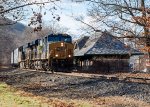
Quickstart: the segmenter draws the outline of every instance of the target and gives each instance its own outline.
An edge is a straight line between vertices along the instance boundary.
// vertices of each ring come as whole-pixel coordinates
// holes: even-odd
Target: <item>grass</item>
[[[48,98],[50,99],[41,96],[37,96],[32,94],[33,93],[29,93],[19,90],[17,90],[8,85],[4,83],[0,82],[0,107],[150,107],[150,104],[146,103],[142,101],[137,101],[133,99],[129,98],[125,98],[120,96],[116,96],[102,97],[95,99],[94,99],[91,101],[87,101],[83,99],[84,100],[65,100],[67,99],[62,100],[54,98]]]
[[[24,91],[17,90],[11,87],[4,83],[1,83],[0,81],[0,107],[93,107],[93,106],[86,102],[70,101],[61,100],[55,99],[50,99],[39,96],[36,96],[30,93],[22,92]]]
[[[3,107],[41,107],[41,102],[37,100],[30,97],[20,96],[22,95],[17,94],[17,93],[15,89],[10,87],[4,83],[0,83],[0,106]],[[45,106],[49,106],[47,105],[45,104]]]

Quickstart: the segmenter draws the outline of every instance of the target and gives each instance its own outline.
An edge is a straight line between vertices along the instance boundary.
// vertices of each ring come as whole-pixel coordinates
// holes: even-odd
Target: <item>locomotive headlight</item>
[[[64,43],[61,43],[62,48],[64,45]]]
[[[58,54],[54,55],[57,57],[58,57]]]
[[[68,55],[68,57],[71,57],[71,55]]]

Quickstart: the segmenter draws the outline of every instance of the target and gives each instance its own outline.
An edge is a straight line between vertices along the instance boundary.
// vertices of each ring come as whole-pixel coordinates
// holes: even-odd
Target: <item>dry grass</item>
[[[75,100],[69,99],[64,99],[66,97],[62,97],[52,98],[47,98],[49,93],[48,92],[44,95],[42,95],[46,97],[38,96],[37,97],[38,93],[37,91],[36,95],[34,94],[19,90],[17,90],[9,86],[4,83],[0,83],[0,107],[43,107],[150,107],[150,104],[149,104],[145,102],[136,100],[131,98],[127,98],[120,96],[113,96],[101,97],[94,99],[93,100],[90,96],[90,100],[85,99],[85,96],[83,100],[79,99],[82,97],[82,91],[77,94],[79,97],[79,98]],[[40,78],[41,74],[33,77],[29,75],[28,78],[19,78],[20,76],[17,78],[14,79],[21,79],[21,80],[14,80],[17,82],[15,83],[20,83],[20,81],[29,79],[31,82],[26,81],[28,82],[23,83],[21,89],[26,89],[24,88],[31,89],[43,89],[48,86],[54,86],[52,85],[56,83],[49,80],[51,80],[49,77],[48,80],[44,74],[42,78],[41,76]],[[127,73],[117,73],[115,74],[106,75],[104,76],[110,77],[115,75],[120,77],[125,76],[144,77],[149,78],[150,76],[149,74],[143,74],[139,73],[135,74]],[[64,73],[61,75],[69,75],[85,77],[93,77],[98,76],[103,74],[96,74],[76,73]],[[72,92],[70,88],[69,88],[67,92],[71,91],[72,94]],[[47,80],[51,83],[49,84],[47,84]],[[59,75],[58,78],[56,75],[55,79],[58,79]],[[65,91],[63,90],[62,94],[67,91]],[[8,80],[11,82],[13,79]],[[88,93],[87,90],[83,90]],[[19,71],[19,75],[20,73],[22,71]],[[16,73],[17,75],[18,73],[18,72]],[[41,79],[42,81],[42,82],[40,81]],[[65,85],[67,83],[66,81]],[[62,98],[64,98],[63,99],[59,99]],[[57,73],[60,74],[62,73]],[[43,81],[44,79],[44,83]]]
[[[131,98],[127,98],[119,96],[110,96],[112,97],[108,96],[110,97],[102,97],[94,100],[93,103],[99,106],[100,107],[150,107],[150,104],[149,104],[145,102],[136,100]]]
[[[101,98],[92,99],[89,101],[85,99],[81,100],[62,99],[50,98],[43,97],[41,96],[37,96],[31,93],[26,92],[19,90],[17,90],[9,86],[4,83],[0,83],[0,106],[3,107],[150,107],[150,104],[147,103],[142,101],[138,101],[134,99],[130,98],[127,98],[119,96],[99,97]]]
[[[137,78],[135,77],[140,78],[150,78],[150,74],[148,73],[116,73],[116,76],[125,77],[134,77]]]
[[[75,101],[71,100],[67,100],[52,98],[51,99],[40,96],[32,95],[34,94],[26,92],[19,90],[17,90],[11,87],[4,83],[0,83],[0,107],[93,107],[87,102],[81,102],[79,103]]]

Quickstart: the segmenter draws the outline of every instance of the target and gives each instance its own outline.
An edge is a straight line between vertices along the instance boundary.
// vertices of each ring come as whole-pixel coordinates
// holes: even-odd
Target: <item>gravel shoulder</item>
[[[137,103],[134,104],[138,105],[133,107],[142,107],[140,106],[146,107],[146,105],[150,106],[150,84],[148,83],[128,82],[126,82],[118,80],[110,80],[105,78],[89,76],[89,77],[84,76],[80,76],[68,75],[60,73],[56,74],[52,74],[49,72],[35,71],[27,70],[23,70],[15,69],[17,70],[1,71],[0,74],[0,81],[4,82],[13,87],[23,91],[31,93],[35,95],[42,96],[48,98],[54,98],[70,100],[83,100],[90,101],[96,104],[101,106],[106,104],[109,105],[106,101],[110,102],[110,103],[114,101],[116,99],[120,99],[120,101],[124,101],[127,102],[123,105],[127,104],[128,101],[137,102]],[[120,107],[125,107],[123,106],[117,106]],[[126,107],[130,106],[126,105]],[[139,103],[137,101],[141,102]],[[102,103],[105,102],[105,104]]]

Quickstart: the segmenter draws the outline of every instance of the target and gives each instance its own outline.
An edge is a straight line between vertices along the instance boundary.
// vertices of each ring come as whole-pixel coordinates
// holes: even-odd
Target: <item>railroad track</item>
[[[150,74],[146,74],[149,75],[145,77],[144,75],[143,77],[143,74],[146,75],[144,74],[146,73],[141,73],[137,75],[133,73],[125,73],[125,76],[122,72],[121,74],[120,72],[121,76],[118,74],[119,75],[113,74],[106,74],[108,75],[104,74],[97,74],[83,73],[75,72],[67,73],[59,72],[55,72],[55,74],[62,75],[74,76],[85,77],[94,78],[98,78],[106,80],[116,81],[131,82],[141,83],[150,84]],[[37,71],[40,72],[51,73],[51,71]],[[31,71],[35,71],[37,70],[33,70]]]
[[[71,76],[76,76],[85,77],[94,78],[98,78],[106,80],[117,81],[130,82],[143,83],[150,84],[150,77],[140,77],[126,76],[111,75],[110,73],[110,75],[96,74],[81,73],[67,73],[57,72],[56,74],[66,75]]]
[[[125,73],[115,74],[106,74],[108,75],[104,74],[95,74],[83,73],[73,72],[69,73],[57,72],[53,73],[55,74],[60,75],[75,76],[84,77],[93,78],[97,78],[106,80],[115,81],[131,82],[141,83],[150,84],[150,74],[147,74],[147,77],[146,75],[145,77],[146,74],[142,73],[141,73],[137,75],[133,73],[127,73],[123,74]],[[38,70],[40,71],[32,70],[31,69],[27,71],[29,71],[41,72],[46,73],[52,73],[51,71],[42,71]],[[2,80],[9,77],[8,76],[7,74],[5,78],[5,76],[0,76],[0,80]],[[28,70],[26,69],[24,69],[25,72]]]

